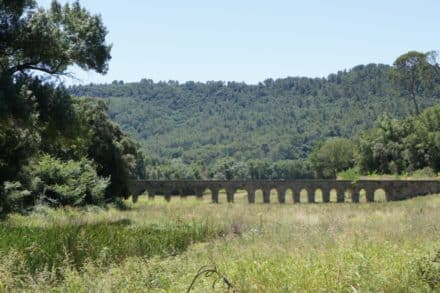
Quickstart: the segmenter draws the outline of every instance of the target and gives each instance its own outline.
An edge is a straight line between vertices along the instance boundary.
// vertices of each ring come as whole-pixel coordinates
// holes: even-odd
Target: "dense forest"
[[[142,145],[146,157],[147,173],[150,178],[293,178],[314,176],[306,159],[318,142],[330,137],[353,137],[361,131],[371,128],[377,120],[385,114],[390,117],[401,118],[416,112],[412,101],[395,86],[391,78],[392,66],[377,64],[361,65],[321,78],[292,77],[274,80],[268,79],[256,85],[248,85],[244,83],[215,81],[203,83],[190,81],[185,83],[173,81],[155,83],[151,80],[145,79],[135,83],[114,82],[110,84],[75,86],[68,88],[71,94],[81,97],[93,97],[106,102],[109,116]],[[435,88],[422,98],[418,96],[417,101],[421,110],[438,102],[440,94],[438,77]]]
[[[308,159],[311,168],[315,173],[315,177],[334,178],[338,175],[346,179],[355,179],[362,175],[376,174],[409,175],[419,177],[430,177],[437,176],[440,171],[440,103],[424,110],[418,115],[411,115],[402,119],[398,119],[385,115],[378,120],[373,128],[359,133],[351,139],[336,137],[327,139],[316,144]]]

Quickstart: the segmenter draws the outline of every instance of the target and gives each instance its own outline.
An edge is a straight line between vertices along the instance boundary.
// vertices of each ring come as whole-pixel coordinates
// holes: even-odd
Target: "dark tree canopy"
[[[67,74],[68,66],[76,65],[85,70],[93,70],[99,73],[107,73],[111,46],[107,45],[105,39],[107,32],[99,16],[92,15],[77,3],[62,6],[54,0],[50,9],[45,10],[37,6],[35,1],[14,1],[0,0],[0,215],[15,210],[23,210],[41,201],[54,206],[69,205],[102,204],[128,195],[128,179],[136,177],[144,177],[143,155],[138,151],[137,144],[121,131],[119,127],[108,119],[104,104],[96,101],[72,98],[62,84],[57,86],[45,77]]]
[[[400,56],[395,60],[391,74],[392,79],[403,95],[410,97],[414,105],[415,114],[419,114],[419,106],[417,101],[417,97],[422,97],[431,94],[434,88],[434,84],[435,78],[439,71],[439,65],[436,60],[437,55],[436,52],[432,51],[424,53],[415,51],[411,51]]]
[[[345,170],[354,166],[355,146],[351,140],[344,138],[328,138],[326,141],[316,145],[314,149],[310,154],[309,159],[312,168],[315,172],[317,177],[322,178],[336,178],[339,171]]]
[[[111,58],[110,54],[111,46],[106,43],[105,39],[107,31],[103,24],[100,16],[91,14],[76,2],[71,5],[67,4],[63,6],[56,1],[52,2],[51,8],[46,10],[37,6],[35,0],[0,0],[0,62],[1,70],[10,75],[20,72],[25,73],[34,70],[50,74],[62,75],[66,73],[67,68],[71,65],[76,65],[86,70],[94,70],[101,74],[108,71],[108,62]]]
[[[435,173],[440,172],[440,105],[436,105],[425,110],[417,116],[411,116],[400,120],[391,118],[387,116],[381,118],[377,123],[375,127],[360,134],[356,139],[356,143],[358,146],[358,165],[363,173],[395,174],[410,173],[425,168],[429,168]]]

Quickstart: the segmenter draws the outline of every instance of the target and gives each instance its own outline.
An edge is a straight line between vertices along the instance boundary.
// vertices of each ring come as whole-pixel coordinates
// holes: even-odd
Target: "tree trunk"
[[[413,91],[412,94],[412,98],[415,108],[416,115],[419,115],[419,109],[416,99],[416,95]]]

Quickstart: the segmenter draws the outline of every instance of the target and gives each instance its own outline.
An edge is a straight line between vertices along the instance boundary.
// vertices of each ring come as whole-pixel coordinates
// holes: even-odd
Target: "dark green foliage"
[[[11,77],[5,75],[0,72],[0,182],[13,179],[17,174],[22,166],[30,156],[34,155],[40,146],[41,138],[38,128],[38,113],[35,109],[36,105],[34,96],[30,93],[28,88],[21,79],[13,83]]]
[[[143,162],[143,156],[138,150],[138,146],[126,135],[120,130],[119,126],[111,122],[108,118],[106,112],[107,109],[103,103],[90,100],[79,100],[75,106],[77,112],[89,135],[80,137],[84,140],[89,139],[85,142],[87,149],[86,155],[94,160],[97,164],[98,170],[98,174],[105,177],[110,177],[111,181],[107,194],[108,198],[128,195],[128,180],[136,178],[145,178],[145,168]]]
[[[131,226],[129,220],[121,220],[116,222],[110,222],[72,226],[73,225],[56,225],[44,228],[24,226],[17,227],[4,224],[0,224],[0,252],[6,254],[13,249],[18,255],[17,259],[22,258],[23,264],[17,264],[17,270],[22,269],[18,274],[29,273],[35,273],[50,268],[56,271],[67,264],[77,269],[81,268],[86,261],[92,261],[104,266],[120,261],[131,256],[150,257],[155,255],[164,256],[175,255],[185,250],[191,243],[203,241],[216,237],[221,232],[219,228],[203,222],[194,223],[172,222],[163,225]]]
[[[73,99],[63,86],[56,86],[50,82],[50,77],[66,73],[67,66],[75,64],[84,69],[105,73],[110,59],[110,47],[105,42],[106,31],[99,16],[93,16],[77,3],[62,6],[53,0],[51,8],[47,10],[37,7],[35,1],[0,1],[0,214],[24,210],[38,202],[45,201],[55,205],[74,205],[97,204],[115,200],[128,194],[128,179],[143,177],[145,172],[143,156],[139,152],[136,144],[108,119],[103,103]]]
[[[326,78],[301,78],[269,79],[256,85],[232,82],[188,82],[181,84],[174,81],[153,83],[150,79],[136,83],[115,83],[104,85],[75,86],[68,89],[76,96],[97,97],[107,102],[111,119],[117,122],[141,143],[147,155],[148,175],[152,178],[167,178],[162,170],[170,168],[172,159],[179,159],[185,164],[197,168],[201,177],[214,177],[227,156],[239,165],[243,163],[248,166],[248,176],[252,178],[285,178],[311,176],[304,162],[317,141],[330,137],[340,136],[350,138],[360,131],[372,127],[377,118],[387,111],[393,117],[403,117],[413,110],[411,105],[395,91],[390,80],[390,66],[370,64],[357,66],[349,71],[341,71]],[[439,100],[431,95],[420,101],[421,109],[434,104]],[[300,168],[294,172],[288,170],[293,163]],[[231,176],[221,172],[223,179]]]
[[[236,178],[242,179],[249,177],[249,168],[246,164],[242,162],[238,162],[230,157],[227,157],[217,160],[212,169],[212,173],[210,177],[212,177],[216,179],[229,180]]]
[[[103,204],[105,192],[109,183],[108,179],[101,178],[97,174],[93,163],[84,158],[79,161],[69,160],[65,162],[51,157],[47,155],[43,155],[37,163],[30,166],[31,170],[27,176],[32,178],[31,186],[37,197],[37,202],[45,202],[53,206],[67,205],[76,206],[87,204]]]
[[[423,111],[420,115],[410,117],[400,120],[394,119],[387,116],[383,117],[372,130],[360,134],[357,140],[359,154],[358,163],[362,172],[367,173],[371,172],[392,174],[411,173],[419,169],[429,167],[436,173],[440,171],[440,104]]]
[[[118,126],[108,120],[104,104],[88,100],[74,100],[68,95],[63,87],[56,88],[49,84],[43,84],[37,79],[23,76],[14,80],[8,78],[0,74],[2,85],[0,89],[0,99],[3,105],[0,121],[0,180],[2,184],[6,181],[14,182],[19,181],[24,190],[29,190],[32,196],[20,201],[5,191],[1,197],[2,211],[19,210],[34,203],[45,196],[55,204],[71,204],[78,205],[104,203],[100,193],[105,190],[106,201],[128,195],[127,183],[130,178],[144,177],[143,157],[139,152],[135,143],[122,133]],[[57,184],[58,192],[44,184],[40,186],[30,179],[40,177],[44,176],[47,184]],[[96,171],[99,176],[112,179],[109,188],[97,192],[96,189],[107,185],[99,181]],[[74,172],[83,173],[87,178],[80,176]],[[70,187],[76,189],[64,194]],[[42,156],[48,153],[52,158]],[[30,162],[31,168],[26,167]],[[61,177],[52,177],[57,174]],[[63,190],[62,185],[68,189]]]
[[[36,1],[28,0],[13,1],[7,0],[0,0],[0,64],[1,70],[9,75],[17,73],[31,74],[30,71],[35,70],[49,74],[64,74],[68,66],[74,64],[86,70],[94,70],[100,73],[106,73],[108,66],[111,46],[105,44],[105,39],[107,32],[99,16],[92,15],[76,2],[70,5],[61,6],[57,1],[53,1],[50,9],[46,10],[36,7]]]
[[[23,188],[22,184],[19,182],[9,182],[7,181],[0,185],[0,218],[1,218],[8,213],[12,211],[19,211],[24,209],[27,204],[33,204],[33,198],[31,192]]]
[[[323,142],[316,145],[309,157],[311,168],[315,171],[316,177],[323,178],[336,178],[338,172],[349,169],[354,166],[355,146],[351,140],[344,138],[330,138]]]

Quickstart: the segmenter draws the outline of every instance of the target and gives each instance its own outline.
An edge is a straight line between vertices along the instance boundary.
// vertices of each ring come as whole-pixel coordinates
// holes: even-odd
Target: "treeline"
[[[341,172],[349,177],[355,178],[360,175],[379,174],[411,175],[431,177],[440,173],[440,104],[426,109],[421,114],[397,120],[386,115],[380,118],[372,129],[360,133],[351,140],[340,138],[332,138],[318,144],[312,152],[309,159],[311,167],[317,177],[334,178]]]
[[[144,177],[143,157],[138,150],[136,143],[127,136],[107,117],[107,109],[103,102],[87,99],[73,99],[64,87],[55,85],[51,82],[53,75],[63,75],[69,65],[75,64],[85,69],[90,69],[101,73],[105,72],[110,58],[110,46],[105,44],[106,31],[99,17],[91,15],[77,3],[63,6],[54,1],[48,10],[39,10],[35,1],[0,1],[0,27],[1,31],[0,60],[0,216],[12,211],[23,211],[39,203],[52,206],[98,204],[117,202],[120,197],[128,194],[128,182],[129,178]]]
[[[381,117],[373,129],[361,132],[351,140],[341,138],[331,138],[316,145],[309,158],[309,162],[317,177],[335,177],[341,170],[345,176],[355,178],[362,174],[383,174],[435,176],[440,170],[440,104],[427,109],[420,114],[419,100],[437,95],[440,72],[440,65],[438,61],[438,53],[434,51],[424,52],[411,51],[398,57],[394,63],[389,75],[394,84],[401,94],[409,99],[416,114],[400,120],[391,117],[387,114]]]
[[[351,138],[361,131],[372,127],[379,117],[386,113],[392,117],[400,118],[415,112],[413,104],[394,84],[391,78],[392,66],[378,64],[359,65],[350,70],[332,74],[325,78],[299,78],[269,79],[256,85],[233,82],[193,82],[179,83],[175,81],[159,82],[144,79],[136,83],[125,83],[117,80],[111,84],[76,86],[68,88],[73,95],[92,97],[105,101],[109,108],[109,116],[141,144],[146,156],[147,173],[150,178],[241,178],[280,178],[311,177],[313,173],[306,160],[316,143],[328,137],[340,137]],[[440,92],[438,78],[434,89],[423,98],[417,97],[418,106],[422,109],[437,103]]]
[[[412,116],[405,119],[398,120],[386,116],[379,120],[376,127],[369,131],[360,134],[356,141],[358,148],[358,154],[357,163],[362,173],[396,174],[411,173],[421,169],[425,169],[432,170],[434,174],[440,172],[440,104],[427,109],[417,116]]]

